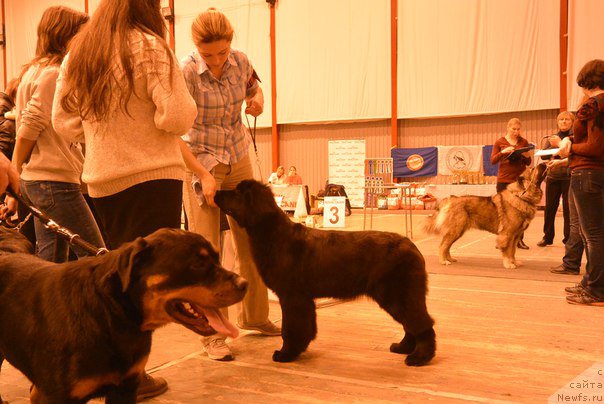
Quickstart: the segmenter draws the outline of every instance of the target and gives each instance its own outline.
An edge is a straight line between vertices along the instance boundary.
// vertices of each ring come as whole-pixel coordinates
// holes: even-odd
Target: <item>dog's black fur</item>
[[[170,322],[177,322],[202,335],[210,335],[217,332],[212,326],[233,331],[234,327],[216,316],[217,308],[228,306],[242,300],[248,282],[219,265],[217,253],[202,236],[179,230],[163,229],[98,257],[91,257],[63,264],[53,264],[27,254],[4,254],[0,256],[0,365],[4,358],[33,382],[32,402],[55,403],[83,403],[93,397],[106,396],[106,403],[135,403],[136,390],[150,351],[153,330]],[[0,249],[6,246],[6,241],[0,240]]]
[[[9,253],[33,253],[33,247],[30,241],[22,234],[18,230],[5,227],[0,224],[0,256]]]
[[[300,224],[294,224],[277,205],[270,189],[257,181],[248,180],[241,182],[233,191],[218,191],[215,198],[216,203],[248,232],[252,253],[260,274],[264,281],[279,297],[283,318],[282,336],[284,345],[273,354],[273,361],[286,362],[296,359],[315,337],[317,331],[314,298],[329,297],[346,299],[366,295],[372,298],[397,321],[404,326],[405,338],[389,347],[392,352],[407,354],[406,364],[416,366],[425,365],[434,357],[436,347],[433,321],[426,309],[427,276],[423,256],[409,239],[394,233],[371,231],[327,231],[308,228]]]

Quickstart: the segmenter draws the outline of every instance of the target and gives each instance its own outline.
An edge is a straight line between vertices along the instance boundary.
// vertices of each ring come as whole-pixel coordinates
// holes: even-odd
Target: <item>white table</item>
[[[479,184],[475,185],[465,184],[443,184],[441,185],[426,185],[426,192],[432,194],[439,200],[452,195],[461,196],[465,195],[488,196],[493,196],[496,192],[496,184]]]

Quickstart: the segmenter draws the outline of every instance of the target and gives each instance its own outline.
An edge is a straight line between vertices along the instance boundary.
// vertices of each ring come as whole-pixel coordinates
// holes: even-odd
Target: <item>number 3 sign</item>
[[[345,205],[346,197],[324,197],[323,223],[323,227],[345,227]]]

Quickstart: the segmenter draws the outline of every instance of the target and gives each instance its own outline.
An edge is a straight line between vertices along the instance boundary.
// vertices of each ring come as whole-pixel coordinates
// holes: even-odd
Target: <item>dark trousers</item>
[[[135,185],[125,190],[110,196],[92,199],[109,243],[108,247],[113,249],[117,248],[122,244],[133,240],[137,238],[146,236],[161,228],[180,228],[181,222],[182,200],[182,181],[176,180],[154,180]]]
[[[544,240],[549,243],[553,243],[555,232],[555,226],[554,226],[556,214],[559,206],[560,199],[562,196],[563,216],[564,223],[563,238],[564,242],[568,241],[570,230],[569,208],[568,199],[568,192],[570,183],[570,180],[546,180],[546,196],[544,218]]]
[[[582,281],[582,285],[594,296],[600,299],[604,298],[604,186],[604,172],[586,169],[582,169],[571,172],[571,187],[580,225],[589,267]]]
[[[581,261],[584,249],[583,240],[581,236],[579,220],[577,211],[572,190],[570,190],[568,195],[569,205],[569,225],[570,229],[568,238],[565,244],[565,254],[563,258],[563,267],[568,270],[580,272]],[[587,270],[589,270],[589,262],[587,262]]]

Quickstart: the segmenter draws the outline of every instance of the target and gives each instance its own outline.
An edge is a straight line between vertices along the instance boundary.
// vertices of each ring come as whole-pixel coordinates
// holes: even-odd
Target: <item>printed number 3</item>
[[[335,224],[339,222],[339,215],[338,217],[339,210],[337,206],[332,206],[330,209],[332,215],[333,216],[329,219],[330,223]]]

